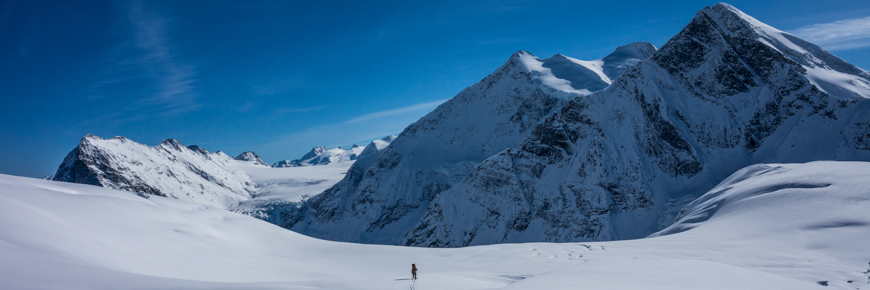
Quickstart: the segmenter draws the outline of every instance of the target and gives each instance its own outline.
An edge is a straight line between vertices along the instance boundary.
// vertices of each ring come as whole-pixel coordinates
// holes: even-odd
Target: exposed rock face
[[[236,157],[233,159],[243,161],[250,162],[256,165],[264,166],[269,167],[269,165],[264,162],[255,152],[251,151],[247,151],[240,154]]]
[[[627,68],[641,61],[631,57],[647,58],[655,49],[650,43],[640,43],[621,48],[610,60],[582,61],[559,55],[546,59],[540,59],[526,52],[517,52],[503,65],[480,82],[464,90],[423,118],[406,128],[398,138],[376,156],[358,160],[342,181],[322,194],[303,204],[299,212],[289,213],[285,227],[311,236],[334,240],[369,243],[395,244],[420,221],[431,201],[465,177],[474,166],[505,149],[517,146],[539,122],[566,103],[567,99],[588,94],[608,86],[623,68]]]
[[[221,152],[211,153],[194,145],[187,147],[172,139],[165,140],[159,145],[151,147],[120,137],[105,139],[92,135],[86,135],[77,147],[68,154],[55,175],[53,180],[88,184],[151,195],[165,196],[223,208],[228,208],[243,200],[251,199],[251,193],[255,191],[254,185],[246,173],[228,165],[234,160]]]
[[[679,210],[739,168],[756,163],[803,162],[815,160],[870,160],[867,125],[870,118],[870,75],[811,44],[766,25],[722,2],[699,12],[692,22],[650,58],[627,71],[608,88],[592,96],[575,98],[541,122],[515,150],[506,150],[475,167],[462,181],[435,196],[424,216],[399,244],[435,247],[450,247],[496,243],[538,241],[559,242],[640,238],[670,225]]]

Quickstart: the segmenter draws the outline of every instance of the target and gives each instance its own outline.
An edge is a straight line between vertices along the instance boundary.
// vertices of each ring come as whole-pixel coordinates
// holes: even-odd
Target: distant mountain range
[[[322,172],[323,176],[314,176],[279,168],[272,169],[253,151],[243,152],[233,159],[220,151],[213,153],[196,145],[184,146],[178,140],[168,139],[156,146],[150,147],[122,137],[105,139],[91,134],[83,138],[77,147],[68,154],[52,180],[80,183],[136,192],[144,196],[155,195],[174,198],[222,208],[251,212],[256,210],[238,207],[244,204],[249,205],[253,202],[262,204],[267,196],[269,203],[291,203],[298,202],[302,194],[315,194],[328,187],[340,180],[341,175],[356,159],[356,153],[349,159],[348,154],[326,155],[331,152],[347,152],[356,151],[360,154],[376,154],[393,140],[395,136],[373,141],[365,148],[357,146],[349,150],[338,148],[325,151],[307,160],[320,159],[306,165],[325,165],[338,163],[338,167],[316,172]],[[278,190],[272,186],[278,179],[284,188]],[[289,191],[295,194],[276,196],[272,193]],[[305,187],[318,188],[318,192],[307,192]]]
[[[315,147],[301,158],[293,160],[284,160],[274,163],[271,167],[291,167],[308,166],[332,164],[332,163],[354,161],[362,155],[372,153],[384,148],[398,137],[391,135],[379,140],[374,141],[365,147],[354,145],[349,149],[337,148],[328,149],[325,147]],[[373,145],[373,149],[365,150]]]

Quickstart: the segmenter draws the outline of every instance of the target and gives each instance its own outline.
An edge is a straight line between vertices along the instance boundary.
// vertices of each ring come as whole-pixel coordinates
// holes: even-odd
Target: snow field
[[[815,162],[804,164],[757,165],[742,170],[687,207],[679,222],[651,238],[616,242],[507,244],[447,249],[437,249],[355,244],[318,240],[293,233],[257,219],[208,206],[159,197],[143,198],[132,193],[91,186],[0,175],[0,269],[0,289],[408,289],[411,262],[420,268],[417,289],[819,289],[821,281],[836,289],[867,289],[870,254],[866,250],[870,236],[870,191],[865,173],[870,171],[870,162]]]

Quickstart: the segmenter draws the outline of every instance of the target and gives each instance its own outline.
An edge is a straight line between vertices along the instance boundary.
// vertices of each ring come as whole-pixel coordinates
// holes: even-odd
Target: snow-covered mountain
[[[236,157],[234,159],[236,160],[250,162],[255,165],[264,166],[268,167],[268,163],[267,165],[255,152],[251,151],[247,151],[240,154]]]
[[[288,215],[288,222],[280,225],[305,234],[326,239],[370,243],[396,243],[423,217],[430,202],[443,191],[449,189],[471,171],[474,166],[505,149],[517,146],[541,120],[560,108],[570,98],[587,95],[608,86],[621,72],[651,55],[656,50],[650,43],[640,42],[618,48],[613,54],[595,61],[583,61],[559,55],[546,59],[540,59],[525,51],[520,51],[512,55],[504,65],[478,83],[464,90],[406,129],[375,158],[357,161],[340,183],[302,205],[300,211]]]
[[[301,158],[293,160],[284,160],[276,162],[271,166],[277,168],[322,165],[331,164],[339,162],[344,162],[355,161],[365,148],[354,144],[350,149],[346,149],[338,147],[330,149],[323,147],[315,147]]]
[[[234,159],[221,152],[211,153],[195,145],[188,147],[182,145],[179,141],[171,139],[164,140],[161,144],[151,147],[120,137],[105,139],[92,135],[88,135],[81,139],[79,145],[68,154],[54,176],[54,180],[94,185],[150,195],[164,196],[224,208],[228,208],[251,198],[256,189],[255,185],[244,171],[233,166]]]
[[[0,272],[0,289],[406,289],[410,283],[408,269],[413,262],[420,269],[415,289],[822,289],[870,289],[870,253],[866,249],[870,234],[870,178],[870,162],[814,162],[805,164],[779,164],[757,165],[741,170],[686,208],[679,221],[656,237],[616,242],[506,244],[447,249],[437,249],[330,242],[307,237],[247,216],[189,202],[154,196],[146,199],[132,193],[93,186],[0,175]]]
[[[379,140],[374,140],[365,147],[358,155],[357,159],[369,158],[369,156],[375,156],[384,149],[398,137],[394,135],[390,135]]]
[[[577,97],[541,122],[521,144],[490,158],[473,169],[462,181],[433,197],[424,217],[415,223],[399,243],[407,245],[445,247],[514,242],[539,241],[558,242],[641,238],[670,225],[682,207],[742,166],[770,162],[803,162],[815,160],[870,160],[870,74],[805,41],[771,27],[724,3],[700,10],[692,21],[651,57],[628,70],[607,89],[587,97]],[[410,224],[406,223],[394,230],[405,231]]]
[[[58,169],[52,180],[89,184],[134,192],[141,194],[164,196],[237,211],[271,221],[273,207],[285,206],[293,210],[302,199],[318,194],[340,181],[353,163],[336,157],[334,163],[309,169],[271,168],[253,151],[244,152],[233,159],[220,151],[212,153],[196,145],[184,146],[177,140],[167,139],[159,145],[151,147],[120,137],[105,139],[92,135],[84,137],[76,148],[70,152]],[[365,148],[354,146],[357,155],[367,150],[374,155],[396,137],[389,136],[382,139],[373,141]]]

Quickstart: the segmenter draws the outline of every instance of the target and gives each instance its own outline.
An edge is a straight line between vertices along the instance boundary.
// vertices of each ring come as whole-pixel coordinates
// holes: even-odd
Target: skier
[[[412,271],[411,269],[413,280],[416,280],[417,279],[417,275],[416,274],[418,269],[417,268],[415,264],[412,264]]]

